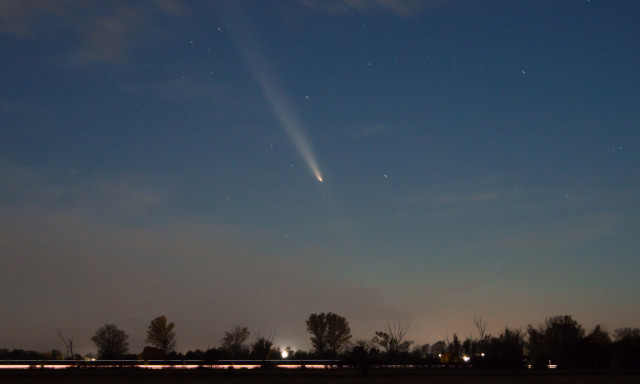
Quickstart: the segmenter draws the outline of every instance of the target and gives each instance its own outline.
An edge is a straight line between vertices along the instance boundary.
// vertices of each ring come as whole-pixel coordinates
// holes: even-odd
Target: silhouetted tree
[[[128,351],[128,335],[123,331],[119,329],[113,324],[106,324],[95,332],[95,334],[91,339],[96,345],[98,349],[98,357],[101,359],[118,359],[125,355]]]
[[[197,349],[194,351],[190,350],[185,353],[185,359],[188,360],[205,360],[206,358],[205,352],[199,349]]]
[[[389,322],[383,331],[376,331],[372,342],[383,348],[388,354],[395,355],[399,353],[404,353],[409,351],[409,347],[413,344],[413,341],[405,340],[405,336],[410,326],[406,323],[397,322],[392,326]]]
[[[476,365],[480,367],[498,369],[509,369],[520,370],[524,365],[524,345],[525,347],[524,333],[518,329],[513,330],[506,327],[499,337],[493,337],[487,340],[485,345],[484,356],[475,356],[473,362]]]
[[[612,346],[615,360],[614,362],[616,367],[631,369],[631,368],[635,369],[640,368],[640,328],[619,328],[614,331],[614,336],[615,340]]]
[[[142,352],[142,357],[145,361],[152,360],[161,360],[166,359],[167,355],[159,348],[152,346],[145,346]]]
[[[10,353],[8,349],[0,350],[0,355],[2,359],[11,360],[40,360],[45,358],[43,354],[33,351],[27,351],[20,349],[13,349]]]
[[[459,364],[462,360],[462,356],[463,350],[462,345],[456,333],[453,334],[453,340],[449,343],[445,352],[442,356],[442,362],[446,364]]]
[[[412,354],[419,357],[426,357],[430,355],[430,351],[431,345],[429,344],[425,344],[421,345],[415,345],[412,351]]]
[[[470,356],[474,354],[476,349],[479,344],[480,343],[476,342],[469,337],[462,342],[462,351],[463,355]]]
[[[222,347],[218,348],[211,348],[206,351],[205,352],[205,359],[209,361],[223,360],[232,358],[230,352]]]
[[[250,356],[254,359],[266,359],[273,355],[273,341],[272,343],[273,338],[270,333],[268,337],[260,336],[251,344],[251,352]]]
[[[367,340],[356,340],[353,344],[353,346],[348,356],[348,360],[349,364],[352,368],[360,370],[364,374],[366,374],[370,368],[372,363],[377,356],[372,356],[370,352],[372,348],[371,342]]]
[[[487,326],[487,322],[480,316],[474,316],[473,323],[476,328],[478,332],[479,337],[476,341],[472,341],[470,348],[467,352],[470,356],[479,355],[485,352],[486,347],[490,341],[491,337],[486,331]]]
[[[60,360],[64,358],[64,357],[61,351],[57,349],[52,349],[51,351],[44,354],[45,359],[52,360]]]
[[[547,365],[549,361],[557,365],[561,368],[570,369],[574,369],[577,362],[578,351],[584,334],[584,329],[569,315],[546,318],[544,326],[539,326],[537,330],[530,325],[527,330],[528,336],[528,347],[530,354],[532,364],[537,367],[543,367]]]
[[[482,319],[482,316],[474,316],[473,321],[474,324],[479,334],[479,340],[484,340],[487,335],[486,334],[487,322]]]
[[[229,331],[225,331],[225,335],[222,340],[222,347],[228,351],[233,358],[238,358],[245,357],[248,353],[248,348],[244,343],[248,338],[250,334],[247,327],[236,325]]]
[[[327,327],[327,342],[330,352],[334,355],[338,354],[342,349],[348,345],[351,338],[350,327],[348,321],[343,317],[329,312],[326,317]]]
[[[73,349],[73,338],[65,338],[60,330],[58,328],[57,332],[58,336],[63,342],[65,346],[66,350],[66,357],[71,360],[74,356]]]
[[[610,367],[611,361],[611,339],[608,332],[600,325],[596,325],[594,328],[583,340],[579,355],[580,359],[580,365],[584,368],[602,369]]]
[[[446,350],[446,342],[442,340],[436,342],[431,346],[430,350],[430,354],[437,357],[441,358],[442,354],[444,354]]]
[[[346,318],[330,312],[329,313],[311,314],[306,322],[307,330],[311,335],[312,344],[318,354],[324,357],[328,355],[335,356],[349,343],[351,336],[349,324]]]
[[[175,322],[167,323],[167,318],[164,316],[159,316],[152,320],[149,325],[147,331],[147,336],[145,342],[158,349],[162,352],[162,358],[167,358],[171,352],[175,351],[176,344]]]
[[[290,354],[289,356],[294,359],[298,360],[302,360],[309,359],[310,355],[307,351],[305,351],[298,349],[293,354],[293,355]]]
[[[619,328],[614,331],[614,337],[616,341],[622,340],[625,339],[633,339],[640,338],[640,329],[638,328],[632,328],[627,327],[623,328]]]
[[[440,359],[433,356],[430,352],[431,348],[431,344],[425,344],[421,345],[416,345],[412,350],[410,354],[411,358],[411,362],[414,366],[424,368],[430,366],[435,365],[440,363]]]

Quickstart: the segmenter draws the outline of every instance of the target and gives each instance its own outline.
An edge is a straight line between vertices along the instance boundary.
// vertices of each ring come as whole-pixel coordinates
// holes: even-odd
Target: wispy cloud
[[[369,125],[364,125],[357,128],[352,129],[348,131],[348,135],[353,138],[359,138],[373,136],[385,133],[391,129],[387,126],[382,124],[371,124]]]
[[[0,33],[24,39],[36,39],[63,34],[70,36],[69,43],[74,47],[70,56],[73,61],[80,64],[89,64],[98,62],[109,63],[121,62],[127,59],[137,46],[151,40],[152,36],[162,32],[161,26],[155,24],[153,16],[164,15],[177,17],[189,14],[188,8],[181,3],[173,0],[157,0],[141,2],[132,2],[115,0],[97,1],[61,0],[57,1],[37,0],[30,1],[16,0],[0,0]]]
[[[125,89],[135,95],[153,95],[157,101],[172,102],[184,100],[190,100],[215,97],[220,96],[223,88],[219,83],[213,84],[209,78],[204,78],[202,75],[198,77],[192,76],[174,76],[144,83],[126,84]]]
[[[0,208],[7,213],[11,211],[16,213],[43,210],[54,210],[58,212],[73,212],[83,220],[93,220],[97,219],[120,220],[151,212],[161,207],[170,196],[171,182],[167,180],[140,174],[123,174],[95,179],[90,179],[74,173],[49,175],[43,171],[21,166],[5,160],[0,160]]]
[[[328,1],[318,0],[302,0],[303,5],[312,10],[325,12],[330,14],[339,15],[351,13],[368,13],[389,12],[399,16],[406,17],[414,16],[431,9],[450,5],[454,2],[451,0],[332,0]]]
[[[19,0],[0,0],[0,33],[7,34],[24,38],[32,38],[49,30],[62,28],[72,13],[72,9],[82,6],[82,2],[71,0],[50,1],[44,0],[23,1]]]
[[[457,205],[483,203],[496,200],[502,197],[502,193],[501,192],[489,190],[490,191],[480,190],[482,191],[468,192],[436,192],[436,193],[425,191],[411,194],[408,198],[408,202],[413,205],[428,205],[435,206],[455,204]]]

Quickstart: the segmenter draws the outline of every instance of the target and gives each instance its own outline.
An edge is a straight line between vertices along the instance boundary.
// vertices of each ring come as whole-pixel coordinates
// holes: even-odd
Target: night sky
[[[311,349],[304,322],[310,313],[333,311],[348,318],[355,339],[369,339],[389,322],[409,322],[408,338],[422,344],[457,335],[477,337],[472,318],[481,315],[492,332],[542,323],[546,317],[568,313],[589,330],[599,322],[608,330],[640,324],[640,2],[591,0],[422,0],[152,1],[0,0],[0,348],[65,349],[55,330],[74,338],[76,352],[96,351],[90,338],[99,326],[112,322],[129,334],[132,353],[141,352],[148,323],[160,314],[175,322],[179,351],[218,346],[225,330],[237,324],[248,325],[253,337],[273,333],[275,346]]]

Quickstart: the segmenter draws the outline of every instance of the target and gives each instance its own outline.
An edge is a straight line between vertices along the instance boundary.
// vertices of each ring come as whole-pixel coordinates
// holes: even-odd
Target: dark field
[[[0,371],[0,383],[7,383],[133,383],[271,383],[275,384],[320,383],[354,383],[397,383],[472,384],[496,384],[517,383],[534,384],[541,383],[564,384],[593,384],[640,383],[640,373],[599,373],[529,372],[515,373],[493,372],[451,372],[382,370],[369,372],[366,376],[354,371],[341,370],[329,371],[325,370],[267,371],[197,371],[193,370],[183,371],[101,370],[47,371],[43,370]]]

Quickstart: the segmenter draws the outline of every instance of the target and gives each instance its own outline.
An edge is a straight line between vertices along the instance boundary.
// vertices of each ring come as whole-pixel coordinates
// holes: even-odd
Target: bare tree
[[[69,339],[65,338],[62,333],[58,328],[57,330],[57,334],[64,344],[66,349],[66,357],[72,359],[74,358],[73,347],[73,338],[69,338]]]
[[[403,323],[399,321],[399,322],[392,324],[389,322],[384,330],[375,332],[376,336],[372,340],[374,343],[379,345],[389,353],[408,352],[409,348],[413,343],[413,341],[405,340],[405,336],[409,328],[409,323]]]
[[[486,333],[487,323],[482,318],[482,316],[475,316],[474,314],[473,322],[477,329],[479,333],[479,337],[481,341],[484,340]]]

